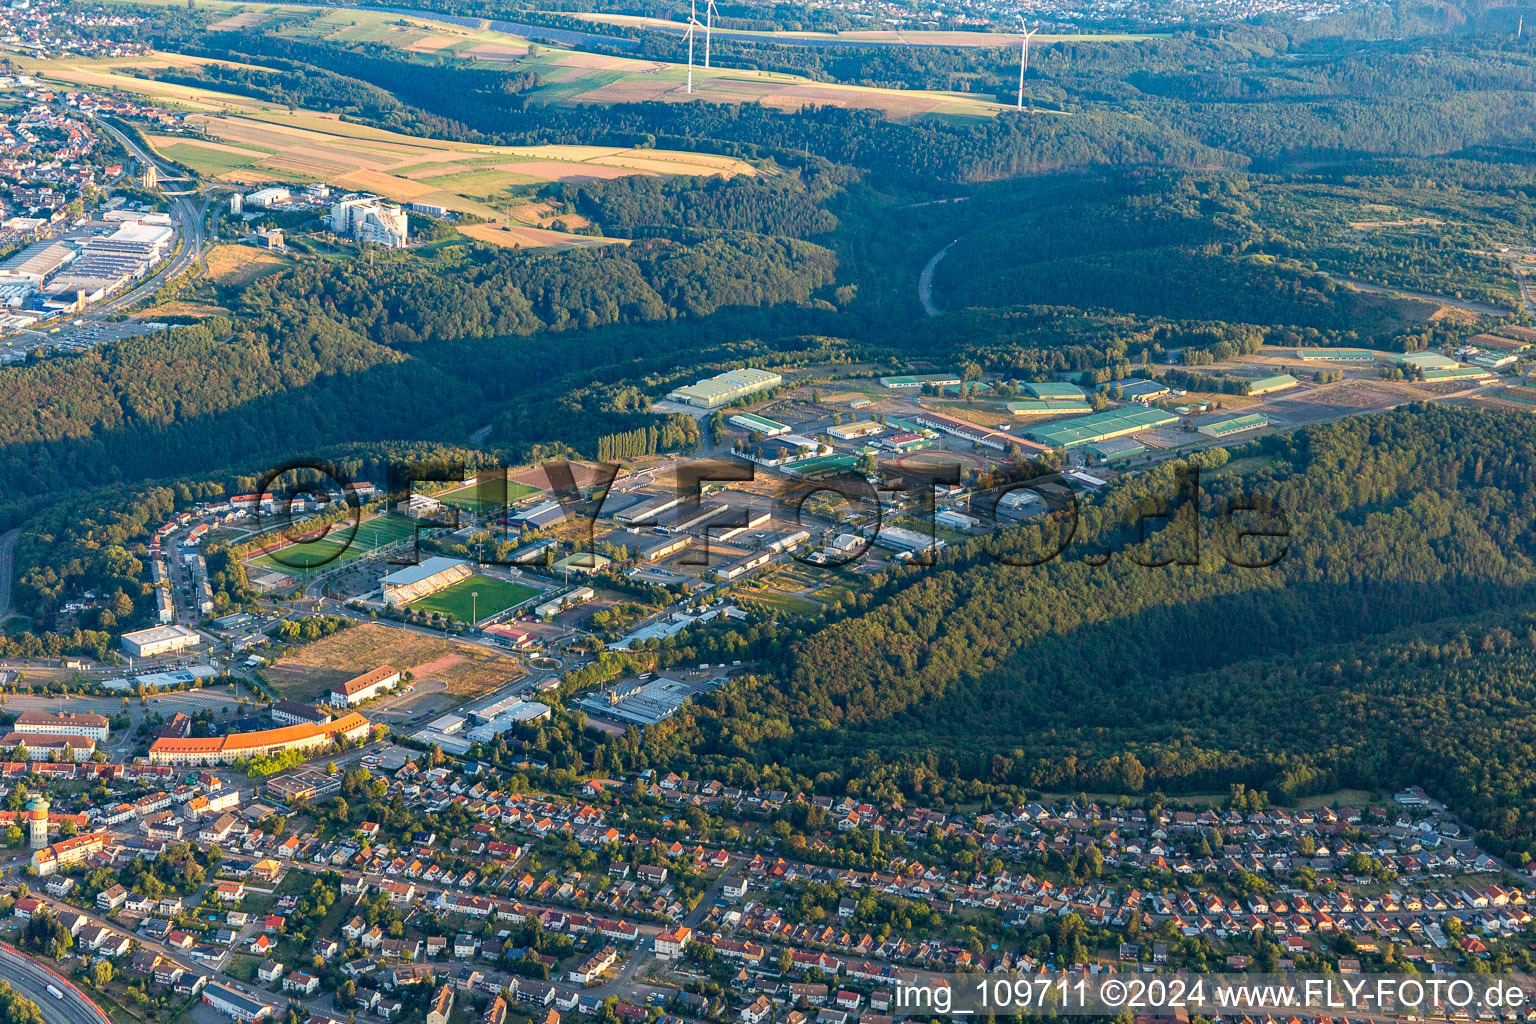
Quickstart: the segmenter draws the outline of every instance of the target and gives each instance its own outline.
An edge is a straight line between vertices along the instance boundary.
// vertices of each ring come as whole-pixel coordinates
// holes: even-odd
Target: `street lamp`
[[[477,607],[477,603],[478,591],[472,591],[472,618],[471,625],[472,627],[478,622]]]

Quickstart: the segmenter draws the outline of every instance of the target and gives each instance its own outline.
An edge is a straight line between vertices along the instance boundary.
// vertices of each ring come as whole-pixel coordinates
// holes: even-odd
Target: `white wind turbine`
[[[705,43],[704,66],[708,69],[711,65],[711,38],[713,17],[718,14],[715,0],[707,0],[705,27]]]
[[[696,0],[691,3],[689,23],[687,31],[688,47],[688,70],[686,92],[692,95],[694,50],[695,34],[697,29],[704,26],[699,22],[696,16]]]
[[[1017,109],[1023,110],[1023,98],[1024,80],[1028,65],[1029,44],[1031,37],[1039,31],[1038,22],[1034,29],[1028,29],[1021,14],[1020,18],[1021,32],[1021,56],[1017,102]]]

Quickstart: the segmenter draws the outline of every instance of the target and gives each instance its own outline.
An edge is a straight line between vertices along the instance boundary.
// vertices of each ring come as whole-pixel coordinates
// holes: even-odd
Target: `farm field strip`
[[[334,8],[306,21],[293,16],[314,14],[315,7],[277,4],[245,4],[208,0],[208,4],[234,18],[250,13],[263,15],[264,22],[285,16],[292,20],[279,31],[294,38],[387,46],[416,56],[448,56],[478,68],[497,69],[515,63],[518,69],[543,70],[548,85],[532,94],[533,101],[552,104],[706,100],[718,102],[757,102],[791,112],[809,104],[876,109],[896,119],[930,116],[975,118],[993,116],[1012,107],[976,95],[821,83],[792,73],[694,66],[694,95],[684,92],[687,66],[631,57],[589,53],[540,43],[537,55],[529,56],[530,40],[494,29],[464,26],[419,15]],[[937,33],[934,40],[921,39],[927,45],[986,45],[1014,45],[1008,36],[994,43],[974,33]],[[1143,37],[1071,36],[1070,40],[1132,40]],[[818,39],[817,33],[785,34],[785,41]],[[869,33],[871,42],[887,38],[883,33]],[[922,34],[913,34],[909,41],[916,42]]]

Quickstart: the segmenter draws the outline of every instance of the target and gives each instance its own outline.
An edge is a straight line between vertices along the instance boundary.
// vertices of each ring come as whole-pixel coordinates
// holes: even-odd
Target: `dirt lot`
[[[477,646],[393,626],[370,622],[350,628],[286,655],[267,670],[267,677],[284,697],[299,700],[313,700],[328,692],[332,685],[385,664],[411,671],[420,690],[427,681],[439,681],[451,697],[467,699],[487,692],[525,674],[520,662]]]

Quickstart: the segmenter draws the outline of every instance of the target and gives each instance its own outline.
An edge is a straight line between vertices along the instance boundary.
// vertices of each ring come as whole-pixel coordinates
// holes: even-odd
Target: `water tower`
[[[30,848],[34,850],[41,849],[48,845],[48,830],[50,803],[44,796],[38,795],[27,803],[25,814],[28,823]]]

